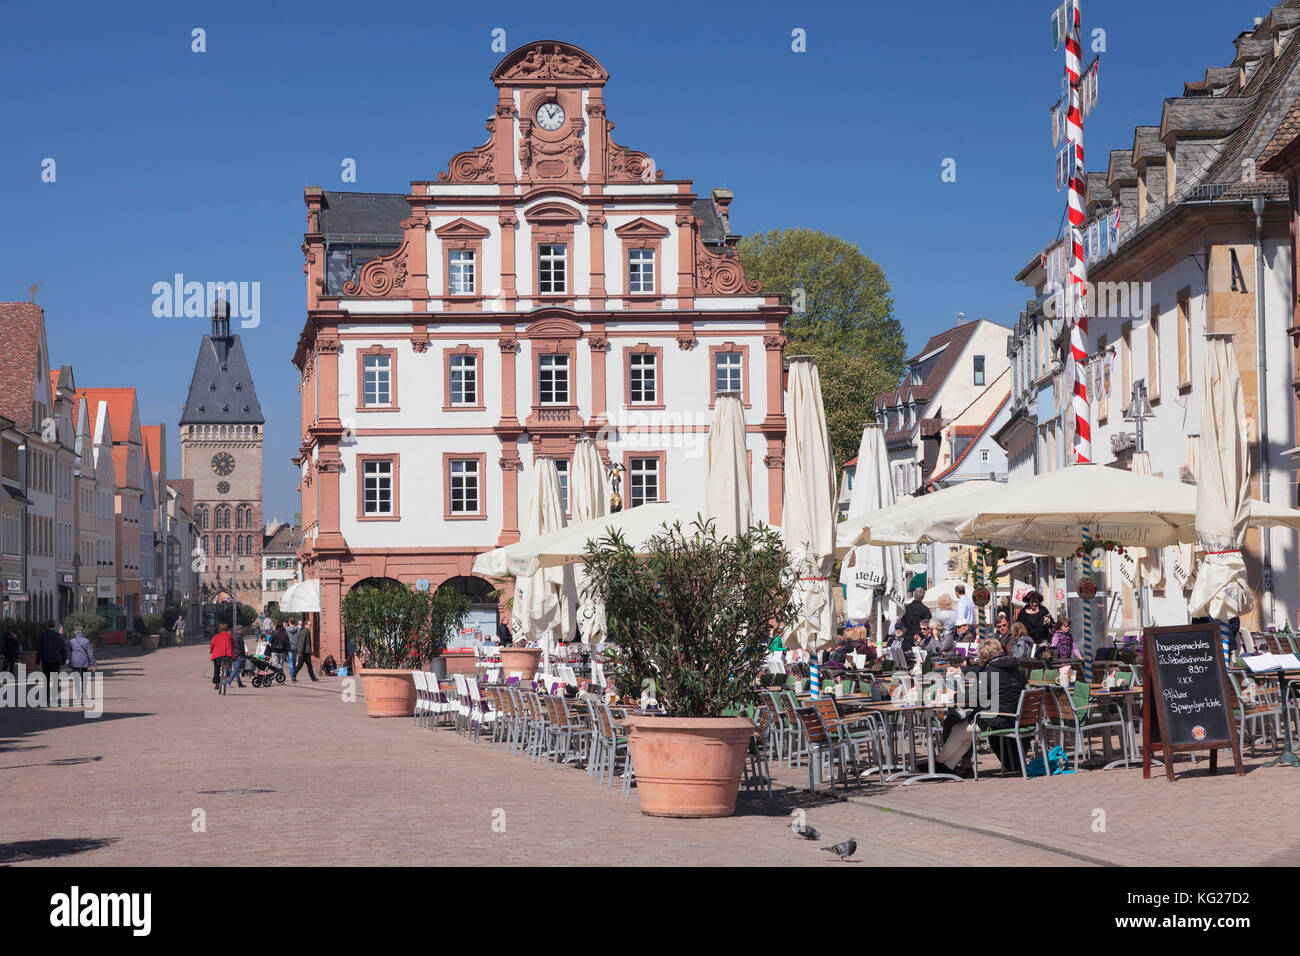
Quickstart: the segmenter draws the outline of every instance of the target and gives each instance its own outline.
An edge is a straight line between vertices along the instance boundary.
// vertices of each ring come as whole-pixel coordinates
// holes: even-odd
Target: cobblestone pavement
[[[849,836],[858,837],[862,864],[922,865],[1222,862],[1216,832],[1227,839],[1243,809],[1264,811],[1267,819],[1248,846],[1234,839],[1234,862],[1297,862],[1295,839],[1284,833],[1286,769],[1254,770],[1243,779],[1192,775],[1172,785],[1129,771],[1096,772],[1045,781],[1002,780],[849,790],[849,801],[779,787],[774,800],[742,796],[736,817],[711,821],[660,820],[640,815],[636,798],[600,788],[579,770],[546,769],[451,732],[419,729],[407,720],[366,718],[363,702],[345,703],[337,679],[214,694],[204,647],[106,653],[103,718],[87,721],[78,710],[0,709],[0,784],[5,816],[0,863],[157,865],[164,864],[457,864],[844,865],[818,848]],[[800,842],[786,828],[794,808],[802,808],[825,839],[820,843]],[[807,773],[782,771],[777,780],[797,789]],[[1095,807],[1106,810],[1106,832],[1092,832]],[[200,816],[207,832],[193,831]]]

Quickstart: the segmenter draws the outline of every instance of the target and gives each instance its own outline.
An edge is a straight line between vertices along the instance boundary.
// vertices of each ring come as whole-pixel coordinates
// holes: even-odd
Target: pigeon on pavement
[[[802,823],[797,819],[791,821],[790,828],[796,835],[806,840],[813,841],[820,839],[820,833],[814,827]]]
[[[837,854],[842,862],[857,862],[850,859],[856,851],[857,847],[857,842],[855,837],[830,847],[820,848],[825,852],[829,852]]]

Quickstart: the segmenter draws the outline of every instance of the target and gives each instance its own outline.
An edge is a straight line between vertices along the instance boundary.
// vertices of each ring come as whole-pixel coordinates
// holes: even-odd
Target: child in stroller
[[[253,671],[251,680],[253,688],[268,686],[273,682],[283,684],[286,678],[283,668],[273,661],[272,656],[268,654],[268,641],[264,638],[259,638],[253,654],[248,660]]]

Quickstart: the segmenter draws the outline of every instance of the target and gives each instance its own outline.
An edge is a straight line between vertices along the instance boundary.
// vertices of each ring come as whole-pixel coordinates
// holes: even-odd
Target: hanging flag
[[[1092,72],[1092,92],[1094,107],[1096,106],[1099,93],[1099,70],[1100,64],[1099,59],[1094,60]]]
[[[1054,149],[1059,146],[1059,131],[1057,114],[1058,110],[1058,106],[1053,106],[1050,111],[1052,128],[1052,141]]]
[[[1091,261],[1094,262],[1101,257],[1100,241],[1099,234],[1100,234],[1099,221],[1094,221],[1089,228],[1089,242],[1091,253]]]
[[[1062,24],[1060,7],[1051,15],[1051,30],[1053,51],[1059,50],[1062,34]]]
[[[1099,257],[1104,259],[1109,255],[1110,241],[1110,228],[1108,222],[1108,217],[1103,217],[1100,221],[1100,227],[1098,231],[1100,247],[1099,253]]]
[[[1068,150],[1062,149],[1056,153],[1056,188],[1059,193],[1064,185],[1065,171],[1065,155]]]
[[[1083,260],[1085,264],[1091,264],[1092,259],[1091,254],[1091,230],[1084,229],[1083,234],[1082,244],[1083,248]]]

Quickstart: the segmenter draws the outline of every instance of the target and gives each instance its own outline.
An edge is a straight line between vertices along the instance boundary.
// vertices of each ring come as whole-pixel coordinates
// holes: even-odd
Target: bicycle
[[[221,660],[220,678],[217,687],[219,694],[223,696],[227,694],[228,681],[231,674],[231,665],[232,659],[224,656]]]

